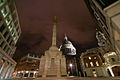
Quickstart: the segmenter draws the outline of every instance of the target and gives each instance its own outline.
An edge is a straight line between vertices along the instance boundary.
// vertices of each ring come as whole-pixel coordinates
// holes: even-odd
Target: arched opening
[[[115,76],[120,76],[120,66],[115,66],[111,68],[113,69],[112,70]]]

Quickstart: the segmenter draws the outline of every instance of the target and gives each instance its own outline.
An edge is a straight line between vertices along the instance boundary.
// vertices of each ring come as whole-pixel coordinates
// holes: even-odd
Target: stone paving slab
[[[49,77],[45,78],[38,78],[33,80],[120,80],[120,78],[95,78],[83,77],[66,77],[62,78],[64,77],[60,78],[52,78],[54,77],[50,78],[51,77],[47,78]]]
[[[6,79],[7,80],[120,80],[120,77],[116,77],[112,78],[113,77],[109,78],[111,77],[105,78],[98,78],[84,77],[62,77],[58,78],[54,77],[49,77],[45,78],[35,78],[37,79],[29,78],[18,78]]]

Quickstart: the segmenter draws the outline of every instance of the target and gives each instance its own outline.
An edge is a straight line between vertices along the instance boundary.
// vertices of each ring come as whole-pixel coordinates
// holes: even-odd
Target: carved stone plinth
[[[66,70],[66,60],[64,55],[63,57],[61,50],[60,52],[56,46],[51,46],[53,47],[49,47],[51,48],[45,52],[45,56],[42,56],[41,60],[40,61],[39,76],[42,77],[59,77],[66,76],[67,75]]]

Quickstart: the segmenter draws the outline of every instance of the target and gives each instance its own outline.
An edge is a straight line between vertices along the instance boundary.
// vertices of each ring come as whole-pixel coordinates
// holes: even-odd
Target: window
[[[0,0],[0,5],[4,3],[4,0]]]
[[[6,38],[7,34],[8,36],[8,31],[6,31],[3,36]]]
[[[7,25],[9,25],[9,24],[11,20],[9,16],[8,17],[7,15],[6,20]]]
[[[105,27],[103,28],[107,35],[108,36],[110,37],[110,35],[107,29]]]
[[[8,27],[10,31],[11,31],[13,27],[12,28],[12,24]]]
[[[92,69],[92,71],[97,71],[94,69]]]
[[[30,77],[33,77],[34,74],[32,73],[30,73]]]
[[[6,51],[8,54],[9,49],[8,47]]]
[[[96,59],[96,57],[93,58]]]
[[[0,44],[1,49],[3,47],[4,41]]]
[[[13,37],[16,37],[14,36],[15,32],[13,28],[11,32]]]
[[[11,51],[9,48],[7,52],[9,55]]]
[[[17,21],[14,23],[16,27],[18,25],[18,21],[16,20]]]
[[[94,77],[97,77],[97,74],[95,69],[92,69],[92,73]]]
[[[7,15],[7,10],[5,6],[1,11],[4,17]]]
[[[112,61],[115,62],[115,58],[111,58]]]
[[[0,46],[1,49],[4,41],[1,41]]]
[[[96,66],[99,66],[99,64],[97,60],[96,62]]]
[[[18,25],[16,30],[18,33],[19,31],[18,32],[19,29]]]
[[[4,31],[5,27],[3,24],[0,28],[0,32],[2,33]]]
[[[17,19],[16,13],[13,13],[12,17],[15,22],[16,23],[17,23],[17,22],[16,17]],[[15,21],[15,20],[16,20],[16,21]]]
[[[7,42],[9,42],[11,37],[10,34],[8,38],[7,37]]]
[[[91,57],[88,58],[91,60]]]
[[[3,0],[0,0],[0,4],[3,3]]]
[[[96,0],[98,3],[102,8],[103,9],[108,6],[117,1],[119,0]]]
[[[12,40],[11,39],[10,46],[12,44]]]
[[[90,62],[91,67],[93,67],[93,62]]]
[[[26,73],[25,72],[24,77],[28,77],[28,73]]]
[[[3,48],[4,52],[7,47],[7,45],[5,45],[5,47]]]
[[[15,8],[13,4],[10,4],[9,7],[12,13],[13,11],[14,13]]]
[[[8,3],[12,2],[10,1],[12,0],[7,0]]]
[[[2,42],[3,41],[1,35],[0,37],[0,45]]]

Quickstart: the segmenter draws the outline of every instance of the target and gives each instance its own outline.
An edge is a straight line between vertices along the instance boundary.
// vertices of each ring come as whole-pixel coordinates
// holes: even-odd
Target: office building
[[[14,0],[0,0],[0,77],[1,79],[10,78],[12,76],[12,72],[13,72],[16,65],[16,63],[12,58],[15,52],[16,48],[16,44],[19,38],[21,33],[21,29],[20,26],[17,12]]]
[[[22,57],[18,63],[15,70],[13,74],[14,77],[19,77],[17,78],[22,77],[24,77],[25,79],[25,77],[29,78],[33,78],[37,77],[39,67],[40,61],[40,55],[36,54],[38,55],[34,54],[32,54],[28,53],[28,54]]]

